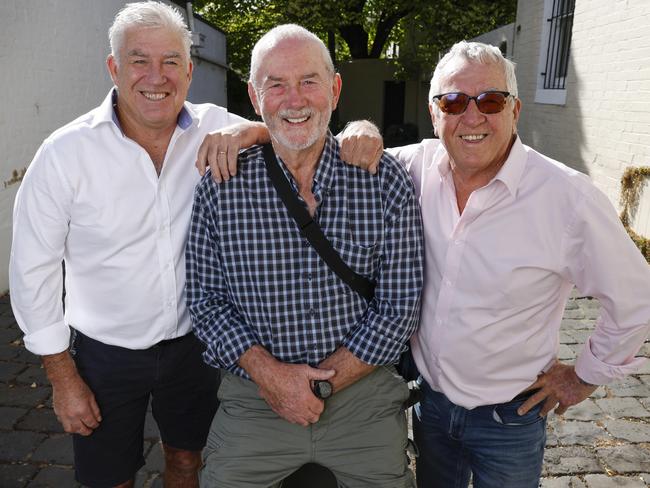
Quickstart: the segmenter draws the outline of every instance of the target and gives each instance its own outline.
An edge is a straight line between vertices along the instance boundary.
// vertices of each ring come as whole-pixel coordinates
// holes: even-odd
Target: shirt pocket
[[[355,272],[371,279],[375,279],[375,271],[379,262],[379,245],[375,243],[370,245],[362,245],[354,243],[350,241],[337,238],[332,238],[330,242],[334,248],[338,253],[345,264]]]

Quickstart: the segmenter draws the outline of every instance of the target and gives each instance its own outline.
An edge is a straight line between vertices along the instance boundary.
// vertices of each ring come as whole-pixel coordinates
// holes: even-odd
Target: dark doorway
[[[405,90],[405,82],[401,81],[384,81],[384,102],[383,125],[383,130],[384,134],[392,125],[402,125],[404,122]]]

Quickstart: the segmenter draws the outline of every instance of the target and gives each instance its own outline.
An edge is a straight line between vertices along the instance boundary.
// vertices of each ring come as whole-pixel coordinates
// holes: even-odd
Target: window
[[[568,67],[575,5],[575,0],[544,0],[543,37],[540,52],[540,72],[538,78],[538,84],[535,101],[539,103],[564,104],[566,100],[566,79]]]

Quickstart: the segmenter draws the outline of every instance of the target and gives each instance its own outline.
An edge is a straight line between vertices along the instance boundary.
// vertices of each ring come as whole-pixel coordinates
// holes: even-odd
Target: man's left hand
[[[580,381],[573,366],[566,365],[558,361],[546,372],[540,375],[535,383],[528,388],[541,390],[533,395],[518,409],[518,414],[523,415],[526,413],[534,406],[543,401],[544,403],[540,412],[540,416],[546,416],[553,408],[556,414],[561,415],[565,413],[568,408],[581,402],[590,396],[599,386],[588,385]]]

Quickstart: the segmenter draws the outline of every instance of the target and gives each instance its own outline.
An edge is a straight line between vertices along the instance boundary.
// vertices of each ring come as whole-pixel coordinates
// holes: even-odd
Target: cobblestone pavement
[[[562,417],[550,416],[542,488],[601,488],[620,487],[629,488],[646,487],[650,481],[650,361],[638,373],[617,384],[599,388],[591,398],[572,408]],[[25,350],[21,340],[22,335],[15,322],[9,304],[7,296],[0,299],[0,487],[78,487],[74,481],[70,437],[64,434],[53,413],[51,391],[38,358]],[[559,359],[569,362],[573,360],[593,327],[599,308],[597,301],[573,295],[566,308],[560,340]],[[146,443],[145,448],[146,464],[137,475],[136,487],[161,487],[162,454],[155,425],[149,414],[145,428]],[[650,343],[646,342],[639,355],[650,357]]]

